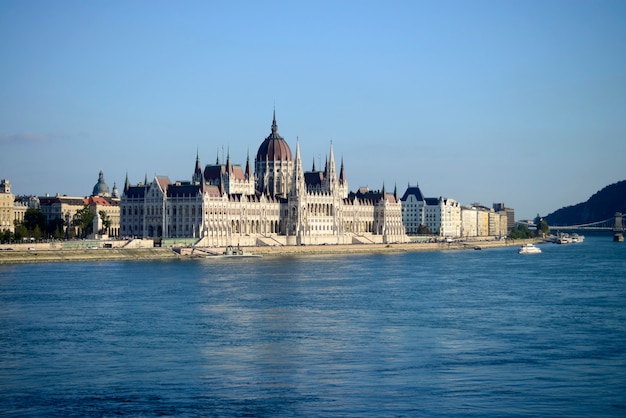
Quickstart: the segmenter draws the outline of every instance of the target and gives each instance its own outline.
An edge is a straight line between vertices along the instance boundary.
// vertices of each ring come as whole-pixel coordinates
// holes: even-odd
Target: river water
[[[626,416],[626,245],[604,237],[587,237],[584,243],[567,245],[544,244],[539,255],[518,255],[515,248],[418,253],[279,257],[197,261],[68,263],[0,266],[0,416],[403,416]]]

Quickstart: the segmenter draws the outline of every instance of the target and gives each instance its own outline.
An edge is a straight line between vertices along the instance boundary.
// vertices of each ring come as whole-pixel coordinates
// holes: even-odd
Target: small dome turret
[[[110,197],[111,196],[108,185],[105,183],[102,169],[99,173],[99,177],[98,181],[94,187],[92,192],[92,196]]]

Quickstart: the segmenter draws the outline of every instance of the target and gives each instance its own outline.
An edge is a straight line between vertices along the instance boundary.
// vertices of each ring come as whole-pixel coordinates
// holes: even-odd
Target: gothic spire
[[[273,116],[273,120],[271,130],[273,135],[275,135],[277,134],[277,130],[276,115],[275,108],[274,106]]]
[[[336,166],[334,158],[334,153],[332,144],[331,140],[330,148],[328,164],[328,171],[331,178],[331,181],[336,181],[337,179]]]
[[[344,164],[343,157],[341,159],[341,164],[340,171],[339,180],[341,184],[345,184],[346,182],[346,180],[344,168]]]
[[[304,188],[305,183],[304,180],[304,174],[302,164],[301,156],[300,151],[299,140],[297,137],[296,146],[296,155],[294,165],[292,184],[292,194],[299,195]]]
[[[249,149],[248,147],[247,158],[247,159],[245,171],[245,175],[247,179],[251,179],[253,178],[253,174],[252,169],[250,163],[250,154]]]
[[[227,153],[226,168],[226,172],[229,174],[231,174],[233,170],[232,163],[231,165],[230,158],[230,148],[228,147]]]
[[[199,151],[197,148],[196,165],[195,163],[194,173],[192,177],[192,182],[197,183],[195,182],[200,183],[202,180],[202,170],[199,157]]]

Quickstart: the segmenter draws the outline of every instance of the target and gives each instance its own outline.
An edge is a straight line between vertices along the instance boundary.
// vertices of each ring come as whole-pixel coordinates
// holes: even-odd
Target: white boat
[[[520,254],[537,254],[542,252],[540,248],[531,243],[527,244],[525,244],[521,246],[518,252]]]
[[[232,246],[227,246],[225,250],[222,254],[215,254],[205,256],[209,259],[222,258],[243,258],[250,257],[259,258],[263,256],[254,254],[244,252],[240,247],[235,248]]]
[[[559,244],[568,244],[572,243],[572,241],[568,233],[558,233],[556,243]]]
[[[581,235],[574,233],[570,236],[570,241],[573,243],[580,243],[584,241],[584,235]]]

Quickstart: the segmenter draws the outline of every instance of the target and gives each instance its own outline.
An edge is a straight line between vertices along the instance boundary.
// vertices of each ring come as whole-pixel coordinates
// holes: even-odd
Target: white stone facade
[[[497,212],[493,209],[475,204],[472,206],[462,206],[461,211],[462,225],[461,229],[463,238],[485,237],[507,236],[507,222],[508,220],[507,213],[503,211]]]
[[[155,177],[151,183],[131,186],[127,179],[121,202],[121,236],[173,238],[197,238],[197,245],[291,245],[407,242],[407,238],[402,221],[401,204],[396,194],[363,190],[356,193],[349,193],[342,160],[341,171],[337,173],[332,144],[324,171],[304,171],[300,154],[300,143],[296,144],[295,158],[285,141],[278,133],[274,115],[271,133],[260,146],[255,163],[256,173],[252,173],[249,157],[245,169],[231,164],[229,155],[226,164],[207,165],[202,172],[198,156],[191,182],[173,182],[163,177]]]

